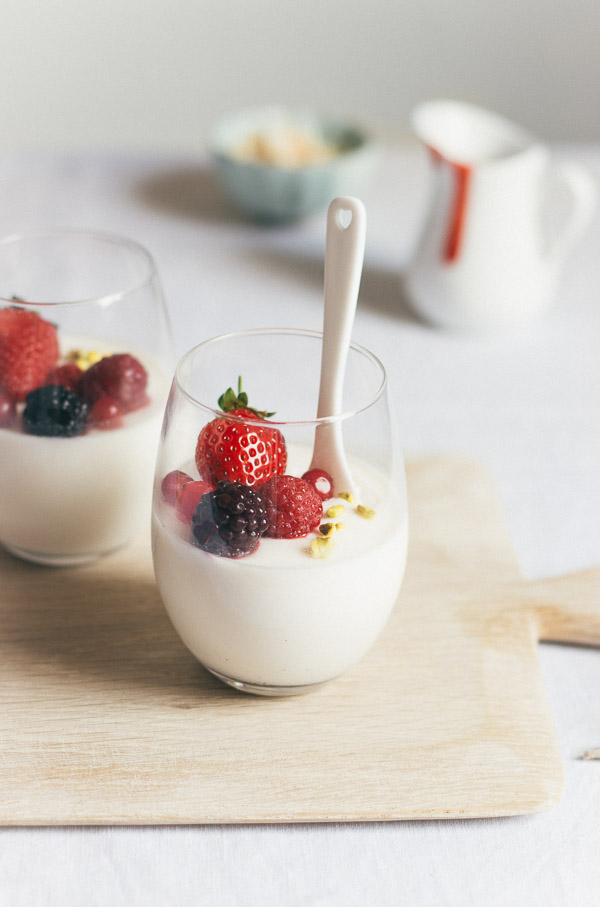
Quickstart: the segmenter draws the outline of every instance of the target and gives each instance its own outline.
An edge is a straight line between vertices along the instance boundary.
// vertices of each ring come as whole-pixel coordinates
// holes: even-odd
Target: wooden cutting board
[[[408,470],[411,535],[408,572],[395,612],[378,643],[363,661],[341,678],[306,696],[275,700],[253,697],[224,687],[200,667],[173,632],[155,589],[148,540],[90,567],[70,569],[36,568],[0,554],[0,823],[7,825],[310,822],[501,816],[544,810],[558,804],[562,786],[561,760],[541,680],[536,650],[538,639],[600,644],[600,569],[541,583],[522,581],[487,473],[472,461],[436,457],[411,461]]]

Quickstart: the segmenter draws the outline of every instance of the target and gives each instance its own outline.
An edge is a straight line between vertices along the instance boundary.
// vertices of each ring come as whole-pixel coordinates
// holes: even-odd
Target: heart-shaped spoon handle
[[[361,201],[352,197],[340,197],[333,200],[328,208],[324,279],[324,318],[320,386],[317,415],[320,419],[341,415],[344,377],[363,264],[366,228],[366,211]],[[334,481],[334,490],[351,492],[355,490],[343,447],[341,422],[335,421],[317,426],[311,468],[321,468],[330,473]]]

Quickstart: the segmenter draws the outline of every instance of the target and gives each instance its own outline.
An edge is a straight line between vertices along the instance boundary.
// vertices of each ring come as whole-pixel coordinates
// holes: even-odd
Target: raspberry
[[[311,485],[303,479],[288,475],[280,475],[271,477],[260,490],[261,496],[267,511],[268,523],[267,536],[275,538],[296,538],[305,536],[319,525],[323,513],[322,501],[319,495]]]
[[[333,497],[333,480],[329,473],[319,468],[312,468],[302,475],[302,479],[310,484],[323,501]]]
[[[8,394],[0,390],[0,427],[4,427],[10,425],[16,417],[16,407],[14,401],[9,394]]]
[[[46,383],[51,384],[59,384],[77,393],[83,372],[75,363],[68,363],[53,368],[47,376]]]
[[[88,420],[92,427],[102,430],[110,430],[122,427],[123,423],[123,410],[120,404],[114,399],[110,397],[100,397],[92,406],[89,413]]]
[[[176,511],[178,519],[184,523],[189,524],[196,509],[202,498],[205,494],[214,490],[215,487],[204,481],[192,481],[183,483],[177,493],[176,500]]]
[[[49,372],[58,360],[59,349],[55,326],[42,318],[35,312],[23,309],[9,308],[1,311],[2,319],[0,326],[0,385],[17,401],[23,400],[29,392],[44,383]]]
[[[147,372],[140,362],[128,352],[104,357],[85,371],[81,380],[80,393],[90,405],[95,403],[99,398],[107,396],[113,398],[119,403],[125,413],[137,410],[149,402],[146,394],[147,380]]]
[[[215,490],[203,496],[192,517],[193,542],[197,546],[214,555],[231,558],[239,558],[253,553],[258,547],[260,540],[268,525],[266,510],[257,491],[237,482],[221,481]]]
[[[193,481],[192,477],[180,470],[174,470],[165,475],[161,483],[161,493],[164,500],[171,505],[175,504],[179,493],[185,484]]]
[[[56,437],[68,437],[84,433],[86,425],[88,407],[86,403],[74,393],[61,385],[47,385],[31,391],[27,396],[25,408],[23,414],[23,424],[26,432],[34,435]]]

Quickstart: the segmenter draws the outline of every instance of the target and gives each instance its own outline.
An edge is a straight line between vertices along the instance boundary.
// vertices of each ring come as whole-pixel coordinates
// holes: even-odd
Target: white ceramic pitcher
[[[552,302],[564,260],[589,224],[595,207],[596,187],[586,170],[575,163],[552,163],[549,149],[521,127],[487,110],[459,101],[435,100],[418,106],[411,117],[414,130],[429,152],[433,175],[430,205],[416,253],[405,275],[407,292],[415,310],[428,320],[445,327],[469,330],[492,330],[531,322]],[[547,211],[552,188],[563,182],[570,193],[570,212],[566,221],[552,239]]]

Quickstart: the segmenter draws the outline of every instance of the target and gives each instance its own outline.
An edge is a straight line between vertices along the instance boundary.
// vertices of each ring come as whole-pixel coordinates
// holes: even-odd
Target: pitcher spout
[[[503,116],[469,103],[451,100],[432,100],[419,105],[412,114],[411,122],[414,132],[433,155],[451,163],[472,166],[504,159],[512,155],[520,153],[536,141],[532,134]]]

